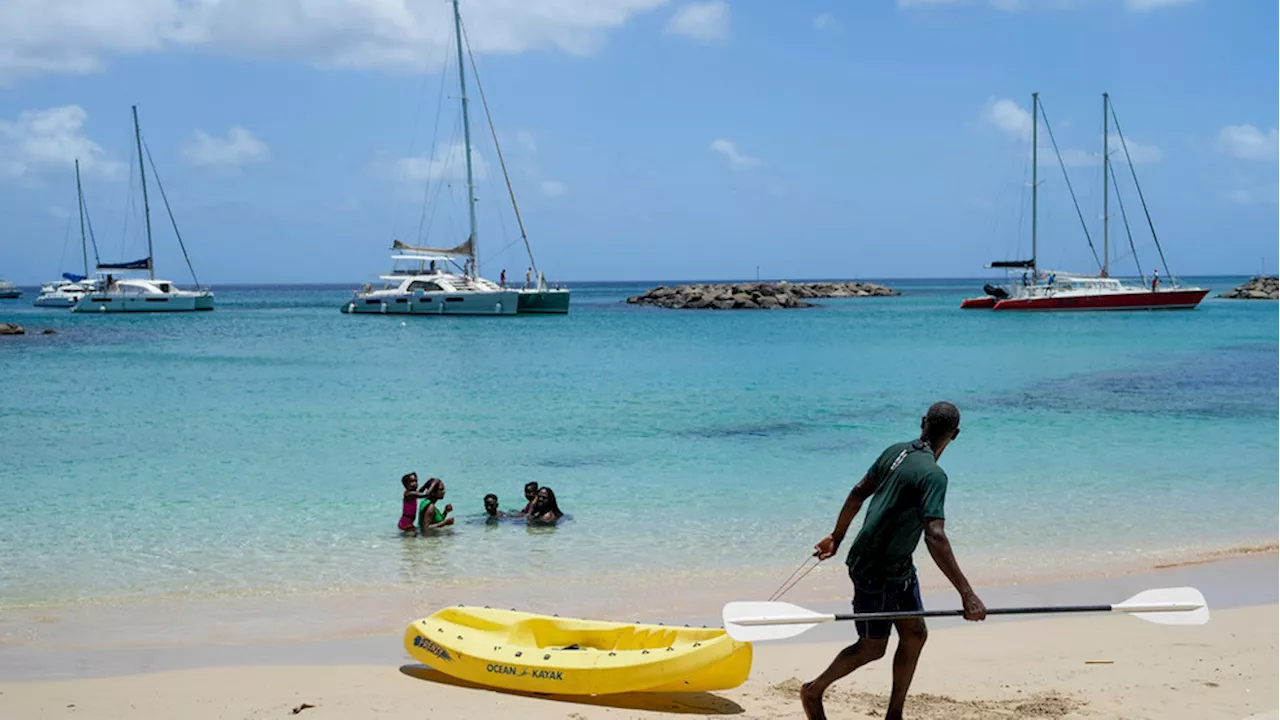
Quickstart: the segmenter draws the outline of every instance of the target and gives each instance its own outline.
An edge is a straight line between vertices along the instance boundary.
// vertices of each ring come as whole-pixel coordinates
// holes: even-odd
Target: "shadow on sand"
[[[399,667],[402,673],[416,679],[460,687],[542,699],[548,701],[634,710],[643,710],[676,714],[705,715],[737,715],[745,712],[743,708],[731,700],[706,692],[680,693],[632,693],[592,696],[541,694],[520,692],[483,686],[455,678],[421,664],[409,664]]]

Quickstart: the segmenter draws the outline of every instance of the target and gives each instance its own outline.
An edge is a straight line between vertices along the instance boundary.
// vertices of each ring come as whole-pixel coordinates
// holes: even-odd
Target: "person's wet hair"
[[[926,413],[922,433],[926,440],[934,441],[945,439],[949,439],[959,432],[960,420],[960,412],[956,406],[949,402],[942,401],[932,404]]]
[[[484,496],[483,500],[486,504],[490,501],[497,502],[498,498],[496,494],[490,493]]]
[[[531,481],[526,483],[524,487],[526,493],[531,491],[536,493],[539,488],[539,484],[535,481]]]
[[[416,473],[411,472],[402,476],[402,485],[407,487],[410,481],[416,477]]]

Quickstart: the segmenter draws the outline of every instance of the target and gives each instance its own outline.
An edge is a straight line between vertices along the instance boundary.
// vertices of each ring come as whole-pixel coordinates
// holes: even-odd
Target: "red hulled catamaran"
[[[1103,94],[1104,116],[1103,151],[1103,253],[1099,263],[1100,274],[1093,275],[1042,270],[1037,263],[1038,127],[1042,112],[1037,92],[1033,94],[1031,259],[992,262],[988,267],[1006,269],[1009,281],[1004,285],[984,284],[984,296],[963,300],[961,309],[1045,311],[1193,309],[1210,290],[1192,286],[1181,285],[1169,271],[1134,170],[1128,148],[1107,94]],[[1134,280],[1123,280],[1111,277],[1109,262],[1109,181],[1115,180],[1109,157],[1109,125],[1114,121],[1150,229],[1166,273],[1166,280],[1162,283],[1156,270],[1148,278],[1138,266],[1139,276]],[[1119,206],[1135,261],[1137,256],[1124,207],[1122,200]],[[1077,203],[1076,209],[1092,250],[1094,246]],[[1056,154],[1057,146],[1046,118],[1046,126]],[[1068,177],[1067,185],[1074,203],[1075,197]]]

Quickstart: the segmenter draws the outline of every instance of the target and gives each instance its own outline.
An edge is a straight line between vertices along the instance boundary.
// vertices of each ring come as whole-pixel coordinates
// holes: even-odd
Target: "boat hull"
[[[1204,289],[1168,290],[1101,294],[1089,294],[1020,298],[1013,298],[996,301],[990,308],[996,311],[1093,311],[1194,309],[1210,290]]]
[[[0,290],[0,299],[19,299],[23,293],[21,290],[14,289],[12,290]]]
[[[569,289],[552,289],[548,290],[520,290],[517,314],[567,314],[569,310],[570,294]]]
[[[476,607],[447,608],[409,625],[404,636],[405,648],[413,658],[447,675],[480,685],[514,691],[564,695],[598,695],[637,692],[701,692],[728,689],[742,684],[749,674],[752,660],[752,645],[735,641],[721,629],[696,629],[572,619]]]
[[[997,302],[997,298],[990,296],[985,296],[974,298],[968,298],[961,302],[961,309],[992,309]]]
[[[514,290],[496,292],[472,293],[426,293],[365,296],[357,295],[340,308],[343,313],[354,314],[425,315],[516,315],[519,304],[519,292]]]
[[[44,307],[71,308],[77,303],[81,296],[67,295],[62,295],[56,294],[43,295],[38,296],[34,302],[34,306]]]
[[[166,295],[127,295],[116,293],[97,293],[85,295],[72,306],[72,311],[78,313],[119,313],[132,312],[141,313],[210,311],[214,309],[213,293],[185,293]]]

